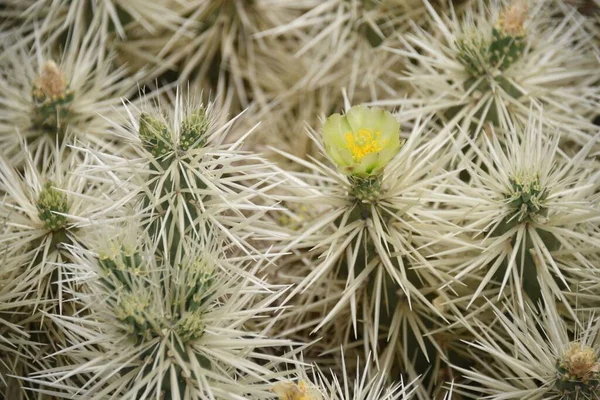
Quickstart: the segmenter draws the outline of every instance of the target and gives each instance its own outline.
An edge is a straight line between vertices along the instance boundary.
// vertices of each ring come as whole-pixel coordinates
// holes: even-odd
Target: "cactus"
[[[81,395],[92,397],[104,390],[114,396],[161,396],[167,399],[181,398],[186,394],[195,400],[216,395],[224,399],[233,399],[243,395],[265,396],[265,387],[253,384],[253,376],[262,375],[270,371],[252,360],[259,355],[259,349],[290,345],[290,341],[261,338],[261,333],[248,330],[248,323],[269,313],[270,306],[281,294],[280,290],[256,278],[245,280],[244,275],[253,271],[256,266],[243,273],[245,265],[250,259],[237,261],[234,265],[224,258],[216,243],[193,244],[186,240],[183,258],[167,262],[154,252],[157,243],[143,234],[137,236],[135,248],[122,248],[103,255],[82,249],[76,251],[77,261],[97,274],[90,287],[94,296],[81,297],[90,316],[75,320],[54,316],[58,324],[68,329],[77,328],[74,333],[88,350],[82,351],[80,346],[68,346],[63,351],[82,364],[54,370],[67,383],[59,385],[44,380],[43,372],[31,375],[33,382],[59,390],[66,396],[82,391],[77,382],[82,379],[91,383]],[[117,246],[100,242],[98,246],[112,248]],[[102,345],[94,344],[103,337]]]
[[[577,102],[575,98],[592,98],[596,89],[592,83],[596,61],[590,57],[594,52],[585,32],[574,27],[583,24],[581,18],[574,16],[573,23],[557,24],[552,20],[550,6],[532,7],[526,0],[494,1],[489,7],[484,5],[469,7],[464,14],[454,13],[444,15],[429,7],[433,34],[422,28],[387,49],[392,52],[406,52],[412,63],[406,64],[406,74],[417,96],[411,101],[418,110],[435,111],[444,125],[451,124],[461,128],[464,133],[459,136],[457,146],[469,148],[468,140],[481,141],[482,132],[490,125],[502,129],[508,126],[527,124],[530,109],[544,103],[545,116],[542,122],[550,133],[560,124],[565,128],[565,138],[584,145],[590,140],[593,130],[588,120],[597,112],[591,109],[589,101]],[[583,72],[572,77],[567,85],[562,74],[553,74],[559,70],[577,70]],[[400,106],[408,102],[398,96],[395,101],[387,99],[384,104]],[[574,41],[586,43],[580,47],[568,46]],[[549,98],[563,99],[556,103]]]
[[[109,148],[111,152],[118,153],[123,145],[116,137],[109,135],[110,125],[107,119],[117,120],[124,109],[121,97],[128,97],[137,91],[136,83],[141,75],[126,75],[123,69],[114,69],[110,61],[100,57],[100,41],[96,39],[79,41],[73,38],[59,46],[51,39],[41,38],[30,45],[25,38],[18,36],[7,40],[5,55],[2,59],[3,78],[0,82],[0,101],[7,106],[0,123],[0,145],[3,149],[2,155],[18,168],[23,168],[27,160],[22,150],[23,140],[27,145],[27,151],[31,153],[31,159],[43,168],[57,148],[66,154],[75,146],[88,145]],[[84,155],[80,151],[73,154]]]
[[[126,158],[117,161],[107,155],[107,162],[103,168],[108,172],[113,168],[119,168],[129,182],[123,184],[135,198],[134,206],[139,207],[145,217],[142,221],[152,235],[163,236],[169,248],[162,248],[173,258],[180,250],[181,237],[192,236],[200,238],[220,232],[236,246],[251,248],[243,232],[236,228],[244,210],[252,210],[257,216],[264,213],[262,201],[269,202],[263,193],[268,186],[269,166],[262,158],[238,150],[239,143],[228,145],[222,144],[222,139],[235,120],[223,122],[221,114],[213,104],[196,104],[192,96],[177,94],[175,110],[146,107],[147,111],[136,111],[140,117],[131,121],[131,126],[123,129],[122,135],[128,138],[135,153],[141,154],[143,158],[130,161]],[[252,169],[252,175],[245,172]]]
[[[288,201],[300,204],[303,198],[323,198],[316,204],[323,204],[314,218],[305,222],[302,229],[290,233],[290,244],[281,251],[307,252],[313,235],[324,238],[317,243],[321,250],[314,255],[316,266],[303,277],[289,298],[300,297],[304,290],[311,289],[312,296],[319,292],[314,308],[300,300],[303,309],[289,313],[294,322],[302,312],[309,319],[316,312],[323,312],[323,319],[310,326],[314,331],[324,332],[335,326],[335,330],[345,332],[336,338],[329,338],[329,347],[359,343],[367,352],[380,352],[387,368],[391,368],[391,374],[404,372],[408,366],[402,361],[392,367],[392,361],[420,358],[424,361],[412,366],[414,374],[425,373],[428,368],[427,357],[435,352],[433,347],[421,340],[421,336],[428,328],[433,329],[445,319],[433,304],[435,282],[443,277],[429,265],[427,259],[434,254],[418,250],[437,240],[448,227],[435,221],[426,204],[412,201],[420,196],[431,199],[436,197],[420,179],[434,171],[413,170],[414,165],[427,162],[418,158],[435,157],[435,149],[442,146],[445,139],[442,132],[439,137],[426,143],[420,142],[423,126],[414,126],[411,139],[403,145],[399,135],[399,124],[391,114],[378,109],[351,108],[345,115],[334,114],[323,125],[324,148],[333,167],[323,171],[317,165],[303,164],[311,170],[310,180],[318,182],[312,186],[286,188],[290,194],[284,197]],[[409,228],[418,219],[423,224],[418,235],[413,235]],[[363,134],[368,128],[379,135]],[[340,199],[331,205],[330,198]],[[412,345],[404,346],[402,341],[408,341]],[[387,336],[391,341],[379,340]],[[450,197],[438,201],[449,201]],[[327,289],[317,291],[321,286]]]
[[[470,398],[600,400],[600,229],[600,169],[597,118],[600,102],[597,32],[592,16],[562,0],[502,0],[480,1],[412,0],[5,0],[0,8],[0,354],[0,398],[9,400],[104,399],[153,400],[464,400]]]

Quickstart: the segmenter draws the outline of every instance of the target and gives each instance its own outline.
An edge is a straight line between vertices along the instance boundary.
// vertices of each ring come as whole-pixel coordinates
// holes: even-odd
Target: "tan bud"
[[[508,35],[515,36],[522,36],[524,33],[524,24],[528,14],[528,6],[524,0],[514,0],[511,5],[502,10],[498,22],[498,26],[501,31]]]
[[[62,96],[67,87],[67,83],[63,72],[55,62],[50,60],[45,63],[39,76],[35,82],[35,86],[41,90],[47,97],[53,98]]]

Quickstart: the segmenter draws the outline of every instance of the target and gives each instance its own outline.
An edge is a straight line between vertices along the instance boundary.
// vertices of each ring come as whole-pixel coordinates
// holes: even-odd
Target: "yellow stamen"
[[[381,143],[379,139],[381,135],[380,131],[375,132],[365,129],[361,129],[356,133],[348,132],[344,134],[347,148],[349,149],[355,162],[359,163],[368,154],[376,153],[382,150],[386,144],[385,142]]]

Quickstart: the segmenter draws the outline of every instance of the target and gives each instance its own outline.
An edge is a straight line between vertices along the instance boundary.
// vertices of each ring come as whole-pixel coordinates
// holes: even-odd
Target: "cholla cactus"
[[[338,334],[331,339],[348,347],[356,339],[378,356],[380,347],[389,347],[390,359],[396,361],[395,353],[402,354],[400,368],[411,358],[416,349],[427,352],[422,336],[430,327],[430,322],[438,326],[445,318],[432,303],[437,288],[449,278],[432,266],[429,259],[434,253],[433,246],[454,229],[437,218],[433,203],[450,201],[451,195],[438,195],[432,186],[446,175],[442,168],[449,159],[439,153],[449,136],[443,132],[434,140],[422,141],[422,136],[427,127],[427,121],[416,121],[408,139],[401,146],[399,124],[391,114],[382,110],[356,106],[343,115],[335,114],[327,120],[323,128],[324,149],[313,131],[314,140],[330,158],[333,168],[320,163],[300,162],[311,174],[290,175],[289,195],[281,197],[288,203],[320,205],[298,231],[290,232],[292,242],[283,249],[301,253],[313,247],[315,256],[309,268],[298,268],[297,273],[307,272],[305,276],[293,280],[298,283],[289,297],[306,292],[309,296],[320,295],[312,304],[301,302],[290,316],[294,322],[304,312],[315,332],[333,323]],[[386,344],[380,337],[405,337],[408,328],[410,337],[416,338],[415,347],[406,349],[401,339]],[[284,272],[294,276],[292,263]]]
[[[540,0],[0,0],[0,398],[10,400],[92,399],[159,400],[464,400],[468,398],[513,399],[599,400],[600,230],[599,54],[597,15],[587,15],[579,0]]]
[[[96,253],[77,247],[72,248],[78,269],[94,272],[92,277],[83,276],[91,293],[80,293],[77,297],[90,314],[76,318],[52,316],[54,321],[68,331],[71,342],[77,344],[62,350],[75,362],[66,367],[41,371],[28,377],[59,397],[89,399],[105,398],[147,398],[238,399],[245,395],[260,399],[268,396],[270,373],[268,367],[253,360],[260,348],[288,346],[289,341],[265,338],[265,332],[251,332],[246,327],[248,322],[276,311],[272,304],[283,292],[283,287],[272,286],[253,275],[262,264],[250,259],[226,260],[215,242],[190,244],[186,239],[185,256],[170,261],[157,257],[154,249],[161,244],[143,236],[139,239],[128,239],[118,236],[107,243],[99,243],[100,252]],[[278,363],[286,359],[275,357],[272,361]]]
[[[65,156],[64,150],[55,152],[45,167],[46,171],[38,173],[26,146],[21,151],[28,157],[22,175],[4,159],[0,159],[0,190],[5,194],[0,206],[0,214],[5,225],[0,237],[3,246],[0,255],[4,261],[0,269],[0,296],[7,302],[2,305],[3,319],[6,323],[1,330],[5,343],[10,346],[8,366],[11,375],[16,374],[24,377],[36,371],[66,364],[64,356],[50,357],[66,340],[66,333],[44,316],[50,312],[72,316],[80,311],[73,301],[73,284],[70,268],[64,265],[72,259],[67,247],[75,243],[83,244],[87,242],[86,234],[106,225],[109,217],[117,215],[113,207],[102,195],[111,195],[111,189],[100,185],[93,185],[80,173],[79,160],[76,156]],[[29,384],[10,379],[7,393],[17,400],[22,394],[16,389]]]
[[[552,3],[560,12],[559,16],[571,13],[575,10],[586,19],[584,21],[586,30],[594,37],[595,43],[595,51],[600,51],[600,20],[599,16],[600,8],[600,0],[558,0]]]
[[[129,30],[141,27],[148,34],[155,34],[159,28],[167,28],[174,29],[179,20],[178,15],[172,8],[178,3],[170,0],[159,0],[149,3],[142,0],[110,0],[104,1],[94,0],[3,0],[4,10],[20,22],[13,30],[27,41],[33,41],[36,29],[45,37],[55,38],[66,32],[72,35],[78,40],[84,40],[89,31],[94,31],[100,43],[99,56],[102,58],[110,41],[110,37],[116,34],[119,39],[125,39]]]
[[[576,399],[593,400],[600,398],[600,350],[598,336],[600,329],[600,320],[592,315],[581,321],[577,333],[573,336],[564,320],[557,314],[555,305],[547,298],[542,312],[528,308],[523,319],[516,309],[506,315],[496,310],[499,329],[487,330],[480,324],[472,325],[478,339],[471,344],[473,348],[483,351],[487,357],[493,357],[494,362],[486,365],[485,373],[460,369],[471,383],[458,386],[467,390],[475,397],[484,396],[491,399],[516,399],[531,398],[572,400]]]
[[[217,235],[248,252],[252,251],[254,244],[278,234],[270,229],[270,225],[261,219],[261,215],[273,207],[266,194],[275,184],[269,182],[274,173],[268,163],[258,156],[240,150],[244,139],[231,144],[223,144],[224,139],[235,120],[226,121],[224,114],[215,108],[212,103],[206,105],[178,92],[172,106],[162,107],[145,104],[141,110],[134,106],[128,107],[129,121],[120,126],[113,122],[117,136],[130,146],[133,157],[115,157],[111,154],[98,154],[103,173],[121,181],[117,184],[126,191],[126,201],[145,215],[142,221],[152,235],[162,236],[165,251],[171,252],[171,257],[181,251],[179,238],[187,236],[202,237],[211,234]]]
[[[299,365],[296,369],[294,380],[284,381],[278,383],[273,386],[272,391],[277,395],[279,400],[402,400],[413,398],[415,381],[405,385],[401,383],[388,385],[384,375],[376,373],[372,374],[371,365],[367,362],[362,372],[357,374],[356,379],[352,380],[346,369],[344,364],[342,368],[341,379],[334,375],[332,380],[317,366],[312,365],[309,372],[303,365]]]
[[[312,89],[322,86],[344,75],[349,75],[342,87],[350,86],[352,91],[373,81],[357,75],[358,71],[369,71],[368,76],[387,75],[386,68],[394,68],[393,63],[394,57],[382,55],[378,48],[387,37],[403,31],[407,26],[406,22],[408,18],[420,19],[425,13],[425,9],[420,1],[404,0],[385,0],[381,1],[365,0],[327,0],[323,2],[316,2],[306,12],[289,22],[259,33],[257,37],[291,37],[299,40],[300,45],[294,55],[299,58],[306,56],[312,61],[306,74],[296,85],[295,89],[310,87]],[[368,88],[372,91],[386,90],[382,80],[380,89],[375,83]],[[374,57],[379,63],[372,63]],[[391,86],[386,89],[392,91]]]
[[[437,110],[439,117],[451,123],[457,123],[472,136],[477,135],[481,127],[487,124],[503,127],[527,121],[531,104],[545,105],[544,124],[550,126],[562,124],[568,138],[585,146],[591,135],[580,129],[593,130],[590,121],[597,109],[598,86],[594,84],[598,79],[597,61],[588,35],[581,27],[581,17],[570,13],[558,24],[550,17],[549,2],[543,1],[529,4],[525,0],[505,1],[498,0],[487,6],[480,4],[470,9],[463,18],[440,15],[428,5],[435,31],[433,34],[417,28],[414,33],[400,39],[399,45],[388,49],[415,61],[407,64],[407,79],[415,90],[414,100],[387,100],[381,104],[396,105],[414,103],[420,109]]]
[[[407,29],[406,20],[411,17],[419,18],[426,12],[420,1],[404,0],[367,1],[351,0],[329,0],[321,2],[314,2],[299,16],[290,21],[259,33],[256,37],[290,43],[287,53],[280,51],[278,57],[286,61],[285,73],[278,73],[278,79],[265,90],[266,95],[255,98],[256,114],[251,120],[262,120],[266,125],[259,140],[300,157],[319,156],[318,148],[306,137],[299,136],[297,132],[304,131],[306,122],[311,126],[319,125],[319,118],[323,118],[344,107],[345,95],[354,103],[362,103],[400,94],[402,87],[394,76],[402,70],[403,59],[397,55],[381,50],[389,36]]]
[[[17,262],[24,274],[18,278],[35,283],[35,293],[28,293],[33,308],[45,307],[47,301],[56,301],[59,308],[64,305],[61,292],[64,274],[60,272],[60,266],[69,259],[65,246],[75,243],[84,243],[87,232],[98,228],[111,214],[116,215],[113,205],[98,193],[110,194],[111,189],[100,185],[91,185],[84,175],[80,174],[79,160],[75,157],[65,157],[63,152],[58,151],[53,154],[51,161],[44,173],[37,172],[29,158],[23,176],[4,160],[0,160],[0,189],[6,194],[1,204],[2,217],[6,224],[1,240],[7,247],[3,249],[3,256],[11,261],[3,267],[9,271],[13,262]],[[57,298],[48,298],[49,292],[56,292]],[[28,154],[26,146],[22,152]]]
[[[264,97],[263,93],[285,68],[278,55],[292,52],[285,43],[254,36],[259,32],[281,24],[287,23],[298,15],[305,8],[304,3],[315,3],[311,0],[287,1],[254,0],[250,1],[234,0],[188,0],[172,8],[177,11],[179,22],[175,30],[165,29],[155,40],[148,40],[145,35],[123,43],[121,47],[124,52],[133,54],[153,65],[153,76],[170,71],[178,71],[177,79],[183,84],[190,81],[206,89],[220,90],[226,88],[230,90],[229,95],[233,97],[232,112],[238,112],[249,104],[252,99]]]
[[[466,245],[465,251],[471,251],[470,246],[475,245],[480,249],[455,267],[457,280],[481,272],[481,281],[472,298],[477,298],[482,290],[493,282],[500,282],[500,294],[508,283],[523,308],[527,295],[536,302],[540,295],[540,285],[547,286],[568,305],[569,303],[560,290],[569,287],[568,276],[581,280],[597,281],[595,258],[600,245],[597,234],[597,199],[598,181],[596,172],[589,168],[588,155],[596,140],[591,141],[574,156],[567,156],[560,150],[558,132],[551,140],[542,135],[544,113],[535,118],[532,114],[527,126],[494,133],[484,136],[484,147],[472,145],[482,166],[464,165],[471,178],[468,185],[464,185],[463,208],[457,211],[461,224],[474,231],[473,242]],[[580,252],[585,247],[592,251]],[[498,138],[498,134],[502,136],[503,145]]]
[[[6,255],[3,261],[4,266],[0,271],[0,384],[0,394],[3,398],[20,399],[22,395],[21,384],[18,380],[14,379],[12,375],[21,371],[30,371],[40,367],[35,360],[35,355],[40,353],[40,345],[32,340],[27,330],[18,324],[28,317],[21,311],[31,306],[31,301],[23,296],[28,292],[34,290],[33,286],[35,283],[29,280],[13,279],[22,273],[19,263],[14,262],[7,266]]]
[[[61,54],[56,55],[52,50],[53,42],[38,42],[31,48],[23,41],[8,51],[2,62],[3,74],[0,80],[0,99],[6,107],[0,118],[0,145],[3,150],[3,155],[16,165],[22,166],[25,161],[20,142],[25,140],[35,162],[44,162],[44,158],[50,157],[57,142],[68,152],[67,144],[86,143],[98,148],[105,148],[118,154],[119,146],[114,143],[114,137],[109,135],[110,124],[104,119],[118,114],[121,103],[120,97],[134,94],[136,77],[126,77],[124,69],[112,70],[110,61],[100,62],[98,58],[98,41],[80,42],[72,40]]]

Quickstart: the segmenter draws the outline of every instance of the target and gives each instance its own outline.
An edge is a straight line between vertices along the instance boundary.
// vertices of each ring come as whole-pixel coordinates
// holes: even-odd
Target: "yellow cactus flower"
[[[356,176],[366,176],[379,174],[390,160],[398,153],[402,144],[399,137],[400,125],[390,113],[380,108],[370,108],[363,106],[354,106],[345,115],[335,114],[331,115],[326,121],[323,128],[323,138],[325,149],[331,158],[345,174]]]

